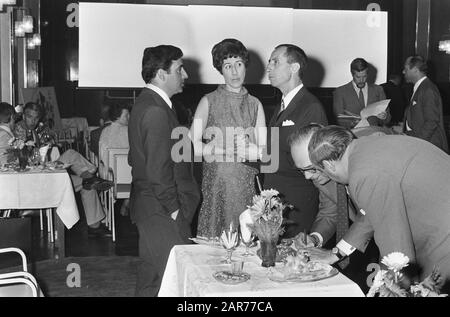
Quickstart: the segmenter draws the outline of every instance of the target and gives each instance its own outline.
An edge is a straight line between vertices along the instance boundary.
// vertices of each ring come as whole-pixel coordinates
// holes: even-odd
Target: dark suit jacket
[[[358,96],[355,90],[351,81],[348,83],[335,89],[333,93],[333,110],[336,117],[340,114],[345,114],[344,109],[354,114],[359,115],[362,109],[360,105],[358,100]],[[383,90],[380,86],[372,84],[368,84],[368,88],[367,105],[382,100],[386,99],[386,97]],[[341,120],[337,119],[340,124],[350,128],[354,127]]]
[[[396,86],[393,82],[389,81],[381,85],[385,93],[387,99],[392,99],[389,103],[389,107],[391,116],[392,116],[391,121],[392,124],[396,124],[403,120],[404,112],[407,103],[405,94],[404,94],[403,90],[400,86]]]
[[[269,124],[267,145],[269,153],[273,156],[271,142],[277,142],[279,146],[279,165],[276,173],[268,173],[264,175],[264,187],[267,189],[273,188],[279,191],[289,203],[293,204],[296,209],[287,216],[296,224],[288,227],[284,237],[288,238],[303,230],[309,231],[317,213],[318,207],[318,192],[312,182],[304,178],[294,165],[287,140],[289,135],[297,128],[313,123],[327,124],[327,120],[325,112],[319,100],[306,89],[304,86],[296,95],[282,114],[278,117],[281,105],[276,108]],[[279,128],[279,138],[272,140],[272,133],[271,128]],[[283,126],[283,122],[288,120],[292,121],[295,125],[287,126]]]
[[[410,131],[406,131],[406,125],[404,125],[405,133],[428,141],[437,146],[448,153],[448,144],[443,122],[443,117],[442,102],[440,94],[436,86],[427,77],[419,86],[412,97],[409,105],[405,111],[405,119],[412,130]]]
[[[150,89],[144,88],[132,109],[129,125],[129,140],[130,144],[129,161],[132,171],[131,213],[130,214],[133,221],[137,222],[155,215],[169,219],[171,213],[179,209],[177,221],[191,222],[199,201],[200,194],[197,184],[193,176],[190,162],[176,162],[172,160],[171,155],[172,146],[179,140],[171,140],[171,134],[173,129],[179,126],[175,112],[171,109],[159,95]],[[183,233],[185,239],[187,233]]]

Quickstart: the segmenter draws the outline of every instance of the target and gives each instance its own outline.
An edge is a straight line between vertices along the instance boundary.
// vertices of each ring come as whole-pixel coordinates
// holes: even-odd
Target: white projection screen
[[[226,38],[236,38],[243,42],[250,52],[251,64],[247,71],[246,84],[269,84],[265,71],[265,66],[274,47],[283,43],[292,43],[303,48],[310,59],[304,81],[306,85],[313,87],[337,87],[351,80],[349,65],[354,58],[363,57],[371,64],[374,83],[385,82],[387,74],[387,12],[360,11],[304,10],[285,8],[214,6],[179,6],[136,4],[90,3],[79,2],[79,87],[94,88],[137,88],[145,85],[140,75],[143,49],[147,47],[165,44],[177,45],[183,50],[185,67],[189,75],[188,83],[199,84],[216,84],[224,82],[222,76],[213,68],[211,53],[212,46]]]

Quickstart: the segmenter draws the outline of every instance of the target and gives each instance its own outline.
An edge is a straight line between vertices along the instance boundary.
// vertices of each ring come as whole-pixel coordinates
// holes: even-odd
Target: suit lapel
[[[354,100],[350,102],[352,103],[350,104],[355,104],[355,105],[359,104],[359,98],[353,86],[352,81],[346,85],[347,92],[346,92],[348,96],[352,99]],[[359,114],[360,113],[356,114],[359,115]],[[351,112],[353,112],[352,110]]]
[[[276,120],[275,122],[275,126],[282,126],[282,122],[289,117],[291,113],[295,111],[295,110],[298,106],[305,93],[306,88],[302,87],[300,90],[294,97],[290,102],[288,106],[283,112]]]

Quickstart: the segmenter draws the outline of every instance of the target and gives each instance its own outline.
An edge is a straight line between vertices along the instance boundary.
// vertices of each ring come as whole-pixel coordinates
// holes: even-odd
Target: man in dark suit
[[[402,79],[400,75],[394,74],[390,74],[388,82],[384,83],[380,85],[383,89],[385,93],[387,99],[390,99],[389,106],[390,113],[392,117],[390,124],[394,125],[397,124],[403,120],[404,112],[406,104],[406,99],[405,94],[401,86]]]
[[[284,238],[292,237],[304,230],[309,231],[317,213],[318,207],[318,192],[314,185],[299,174],[292,160],[287,139],[294,129],[313,123],[327,124],[326,114],[319,100],[308,91],[303,85],[302,79],[307,63],[307,56],[301,48],[291,44],[283,44],[276,47],[272,53],[267,68],[268,75],[271,85],[279,89],[282,94],[281,104],[276,109],[269,123],[268,136],[268,150],[273,160],[274,156],[278,156],[279,165],[275,172],[264,174],[264,187],[268,189],[273,188],[279,191],[294,208],[285,216],[294,223],[287,226]],[[278,144],[280,152],[272,153],[272,143]]]
[[[132,168],[132,187],[130,201],[130,214],[132,221],[136,223],[139,234],[139,255],[141,259],[141,263],[138,269],[136,291],[136,296],[157,296],[166,264],[171,249],[174,245],[179,244],[189,243],[191,221],[199,201],[200,196],[197,184],[193,177],[190,162],[175,162],[171,155],[172,146],[178,141],[171,138],[172,130],[180,126],[172,106],[171,96],[182,91],[183,85],[187,75],[183,67],[182,52],[179,48],[168,45],[145,48],[142,63],[142,77],[147,85],[138,97],[132,110],[129,125],[129,140],[130,146],[129,163]]]
[[[352,81],[335,89],[333,93],[333,111],[336,117],[337,123],[348,128],[353,128],[359,120],[343,118],[338,117],[341,115],[354,115],[359,116],[362,109],[375,102],[386,99],[383,89],[377,85],[367,83],[368,71],[369,64],[363,58],[357,58],[352,61],[350,68],[353,79]],[[368,120],[371,125],[380,125],[387,124],[390,120],[390,116],[388,112],[383,112],[376,117],[374,116],[369,117]]]
[[[443,122],[443,117],[442,102],[440,94],[436,86],[427,77],[427,63],[423,57],[418,55],[408,57],[405,63],[403,73],[406,81],[414,84],[414,90],[409,105],[405,111],[404,122],[404,132],[408,135],[420,138],[429,141],[443,150],[448,153],[448,144]]]

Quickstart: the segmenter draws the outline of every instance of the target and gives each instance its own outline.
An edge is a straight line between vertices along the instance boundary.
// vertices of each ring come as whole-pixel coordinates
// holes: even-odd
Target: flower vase
[[[266,241],[262,240],[260,242],[260,253],[262,260],[262,266],[264,267],[268,267],[275,266],[277,250],[277,239],[273,239],[275,240]]]
[[[21,171],[25,170],[28,164],[28,154],[26,149],[22,149],[18,151],[18,152],[19,170]]]

